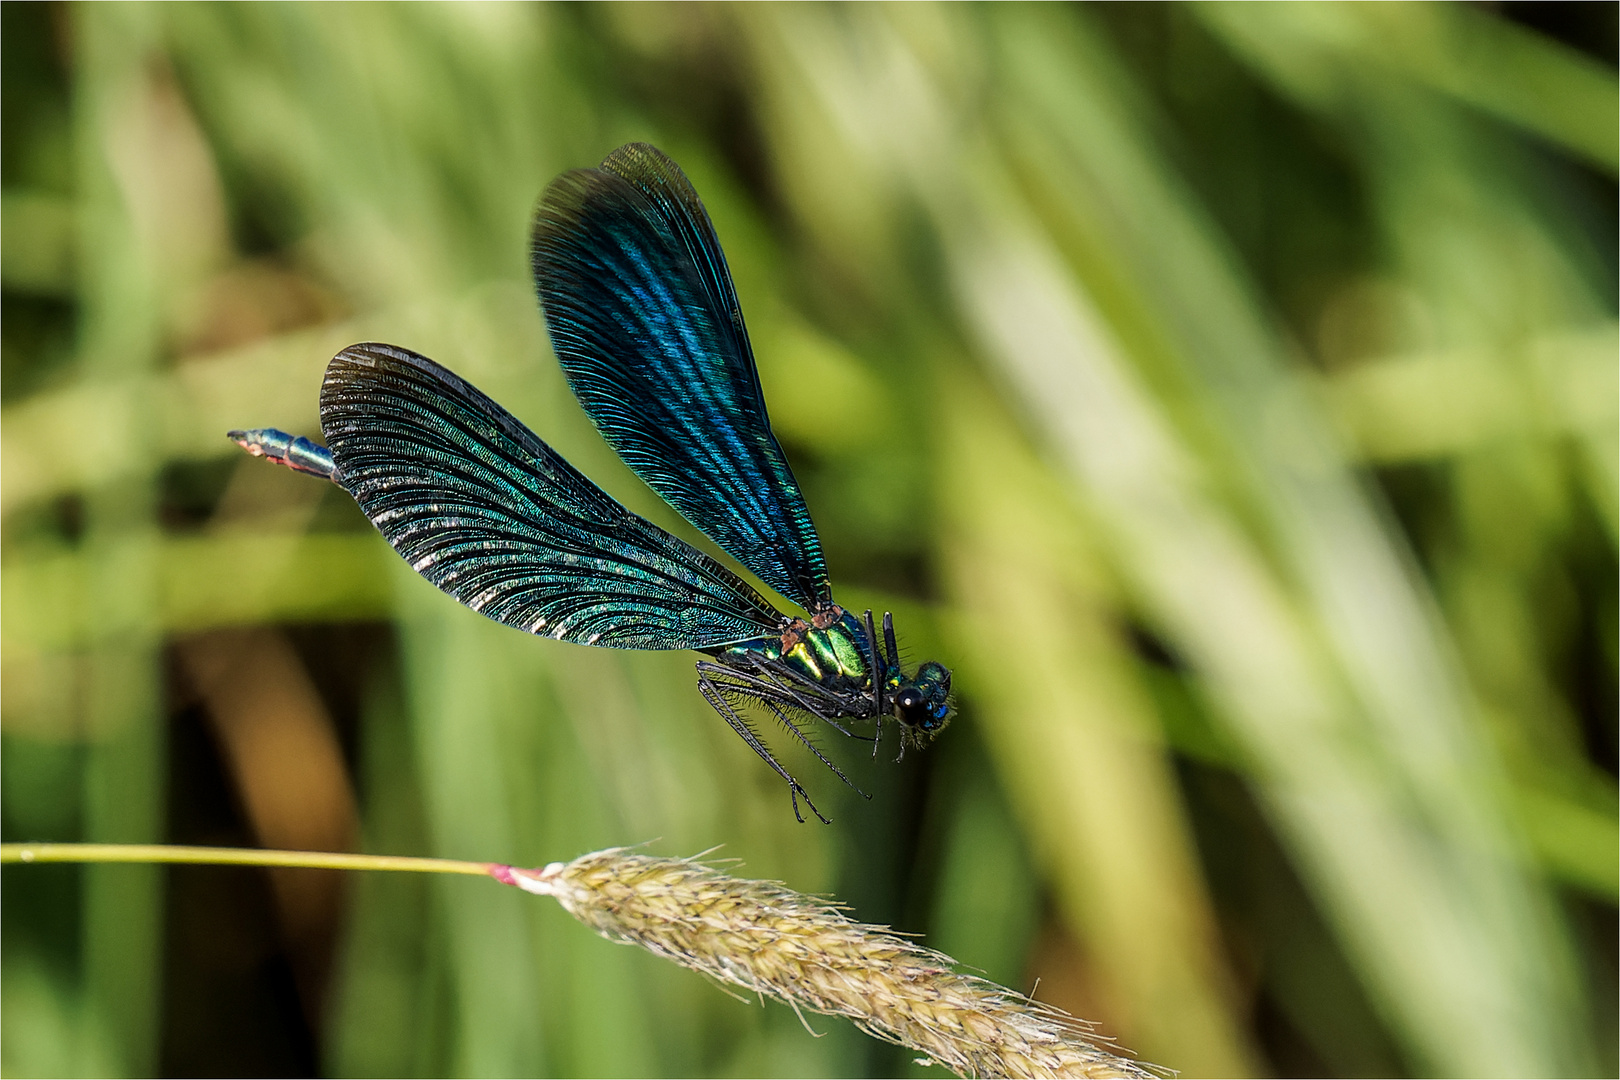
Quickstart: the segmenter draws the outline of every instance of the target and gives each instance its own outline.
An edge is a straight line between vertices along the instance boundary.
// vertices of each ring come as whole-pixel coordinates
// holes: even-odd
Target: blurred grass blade
[[[259,622],[380,619],[392,611],[393,595],[388,574],[393,557],[389,549],[370,533],[279,536],[241,532],[199,537],[124,536],[111,552],[32,553],[7,561],[4,582],[4,639],[8,649],[63,651],[92,647],[118,632],[104,617],[103,595],[96,580],[102,560],[123,561],[122,551],[143,551],[152,580],[149,616],[155,628],[176,634]]]
[[[1454,455],[1509,440],[1525,438],[1553,438],[1563,434],[1600,435],[1613,432],[1620,423],[1620,372],[1614,360],[1620,353],[1620,334],[1612,323],[1581,333],[1566,333],[1523,344],[1524,363],[1505,362],[1480,347],[1367,361],[1334,378],[1328,388],[1333,408],[1363,455],[1374,461],[1401,461]]]
[[[433,848],[439,853],[500,853],[516,850],[506,764],[496,723],[502,683],[521,676],[494,659],[507,651],[488,647],[491,636],[505,635],[504,627],[470,618],[447,598],[420,587],[421,583],[402,563],[394,576],[404,596],[403,650],[407,697]],[[530,930],[519,897],[466,887],[468,882],[441,881],[438,910],[448,935],[455,1008],[451,1060],[456,1076],[534,1075],[546,1072],[542,1028],[534,1021],[539,1011]]]
[[[1323,108],[1348,108],[1355,96],[1351,85],[1390,75],[1436,89],[1569,149],[1612,176],[1620,170],[1620,94],[1613,70],[1566,46],[1470,7],[1444,4],[1371,5],[1341,2],[1260,4],[1231,2],[1196,5],[1194,14],[1299,97]]]
[[[1052,109],[1074,167],[1086,171],[1118,218],[1117,260],[1136,269],[1142,290],[1212,402],[1223,410],[1226,431],[1260,473],[1259,493],[1300,598],[1275,597],[1285,627],[1297,601],[1306,623],[1276,635],[1235,632],[1216,650],[1207,609],[1195,611],[1182,580],[1154,587],[1161,612],[1182,623],[1182,640],[1200,638],[1211,678],[1239,694],[1226,713],[1258,757],[1269,758],[1272,798],[1316,874],[1325,901],[1359,947],[1382,955],[1369,969],[1413,1040],[1444,1069],[1580,1070],[1588,1057],[1567,1022],[1577,997],[1546,897],[1523,875],[1491,751],[1434,634],[1437,627],[1404,564],[1343,469],[1309,398],[1298,392],[1223,254],[1205,235],[1190,201],[1134,142],[1119,111],[1111,119],[1101,63],[1078,69],[1057,57],[1049,24],[1012,17],[1007,26],[1033,106]],[[995,287],[1000,311],[975,303],[997,352],[1083,476],[1095,484],[1118,451],[1097,438],[1103,414],[1118,426],[1143,411],[1118,394],[1098,395],[1100,368],[1124,359],[1082,300],[1061,299],[1060,277],[1037,258]],[[1319,643],[1325,653],[1275,665],[1301,677],[1291,692],[1255,675],[1256,654],[1233,655],[1267,639]],[[1368,860],[1394,873],[1375,885],[1364,877]],[[1298,721],[1314,712],[1328,726],[1316,731]],[[1071,381],[1086,367],[1094,370],[1088,385]],[[1263,565],[1252,567],[1255,580],[1272,574]],[[1203,573],[1226,577],[1214,562]],[[1090,101],[1089,110],[1058,103]],[[1346,829],[1346,813],[1363,825]],[[1160,485],[1139,473],[1134,483]]]
[[[149,9],[130,7],[76,9],[73,14],[79,101],[77,141],[82,319],[81,370],[90,379],[124,379],[155,364],[161,332],[160,297],[177,285],[175,261],[165,257],[175,221],[167,182],[208,184],[206,155],[196,155],[195,133],[151,66],[155,41]],[[82,726],[91,744],[85,767],[84,833],[92,841],[149,842],[162,838],[165,745],[157,630],[152,624],[154,475],[160,459],[136,454],[141,461],[120,487],[95,493],[86,501],[84,549],[91,560],[88,588],[106,632],[88,656]],[[157,1071],[162,932],[161,875],[151,867],[93,867],[86,872],[82,912],[82,962],[89,1023],[107,1033],[107,1049],[115,1068],[126,1075],[149,1075]],[[128,405],[138,410],[149,400],[133,394]]]
[[[1260,765],[1257,780],[1331,916],[1338,920],[1391,1018],[1416,1050],[1443,1071],[1580,1070],[1587,1054],[1567,1023],[1576,991],[1544,898],[1523,874],[1490,759],[1404,566],[1343,470],[1320,419],[1292,381],[1228,262],[1161,166],[1146,153],[1115,97],[1120,74],[1056,12],[995,8],[1004,101],[1050,137],[1024,154],[1064,170],[1062,211],[1118,272],[1134,275],[1133,337],[1121,342],[1033,223],[1018,213],[1019,195],[971,138],[951,146],[920,57],[907,51],[875,12],[862,23],[859,62],[836,32],[798,30],[797,61],[852,149],[909,181],[934,212],[958,295],[986,345],[1096,503],[1119,559],[1157,617],[1208,679],[1227,721]],[[1133,347],[1165,351],[1198,388],[1239,470],[1212,485],[1178,441],[1174,422],[1129,369]],[[1224,486],[1254,502],[1236,521],[1205,492]],[[1239,523],[1256,510],[1270,535],[1258,549]]]
[[[1145,1053],[1197,1075],[1252,1075],[1260,1070],[1228,1007],[1233,982],[1223,963],[1150,699],[1133,679],[1130,660],[1096,596],[1102,572],[1089,555],[1066,493],[1019,444],[1008,420],[986,404],[987,389],[963,373],[939,389],[940,422],[949,572],[964,626],[954,638],[966,685],[974,686],[998,770],[1057,889],[1059,904],[1096,964],[1110,1021]]]

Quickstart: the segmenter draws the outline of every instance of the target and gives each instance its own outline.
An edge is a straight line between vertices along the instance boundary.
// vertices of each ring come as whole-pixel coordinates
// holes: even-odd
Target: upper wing
[[[622,459],[684,517],[770,586],[814,613],[833,601],[820,545],[798,486],[771,430],[750,346],[723,252],[699,198],[677,165],[652,146],[632,143],[615,151],[598,169],[571,171],[553,181],[541,201],[533,231],[532,268],[555,351],[581,404]]]
[[[399,553],[429,581],[476,611],[518,629],[584,644],[639,649],[704,648],[778,633],[782,617],[746,583],[708,556],[622,507],[487,396],[429,359],[386,344],[359,344],[339,352],[327,369],[320,400],[321,422],[336,468],[335,477]]]

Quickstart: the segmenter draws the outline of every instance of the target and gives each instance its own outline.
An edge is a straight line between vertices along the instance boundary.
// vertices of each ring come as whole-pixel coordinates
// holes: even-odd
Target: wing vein
[[[741,579],[708,556],[620,506],[490,399],[432,361],[391,345],[365,344],[346,348],[329,366],[321,397],[322,423],[341,483],[400,554],[434,584],[476,611],[510,626],[578,643],[633,648],[709,648],[774,633],[783,618]]]

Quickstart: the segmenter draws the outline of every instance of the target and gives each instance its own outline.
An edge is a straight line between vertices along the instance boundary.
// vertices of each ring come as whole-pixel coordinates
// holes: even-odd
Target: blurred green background
[[[617,843],[684,855],[717,846],[748,874],[835,896],[1004,982],[1093,1020],[1127,1047],[1184,1075],[1616,1074],[1617,113],[1615,5],[902,6],[56,5],[1,5],[3,830],[5,838],[322,847],[542,864]],[[909,657],[953,665],[961,715],[928,753],[875,762],[837,736],[822,741],[875,797],[867,804],[784,747],[835,826],[796,825],[784,789],[695,693],[690,654],[616,653],[532,639],[479,618],[415,578],[339,490],[244,457],[222,433],[263,424],[316,435],[319,374],[337,348],[368,339],[407,345],[469,377],[635,510],[692,537],[593,434],[553,363],[526,273],[527,217],[548,180],[638,138],[675,156],[707,201],[737,279],[776,428],[806,489],[843,604],[894,610]],[[553,905],[475,881],[211,869],[27,867],[4,873],[1,1065],[8,1075],[935,1075],[845,1024],[737,999],[666,963],[590,936]]]

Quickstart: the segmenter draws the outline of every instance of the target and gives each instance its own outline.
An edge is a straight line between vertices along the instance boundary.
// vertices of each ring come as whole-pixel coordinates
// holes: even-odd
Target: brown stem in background
[[[281,632],[267,628],[215,632],[182,640],[174,647],[181,669],[201,699],[212,730],[255,839],[266,848],[337,852],[352,849],[358,834],[356,801],[335,727],[300,658]],[[343,900],[343,878],[323,871],[280,868],[269,870],[276,907],[306,1014],[314,1025],[322,1014],[324,991]]]

